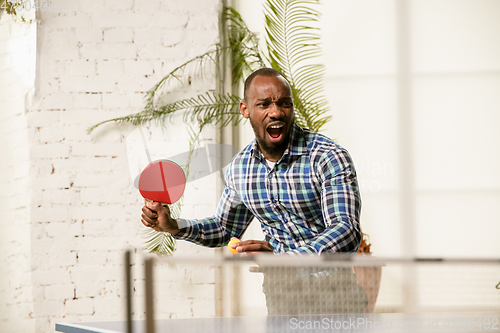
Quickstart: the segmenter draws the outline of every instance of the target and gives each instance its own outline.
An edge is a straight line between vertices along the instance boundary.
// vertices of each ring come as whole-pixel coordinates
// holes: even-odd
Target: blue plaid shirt
[[[259,149],[255,140],[235,156],[227,169],[225,181],[225,188],[214,216],[199,220],[177,219],[181,230],[175,237],[205,246],[216,247],[226,245],[232,237],[241,237],[255,216],[259,221],[265,237],[276,253],[301,253],[314,254],[340,252],[354,252],[358,249],[361,238],[359,222],[361,203],[354,165],[347,151],[323,135],[300,127],[294,123],[289,146],[271,170]]]

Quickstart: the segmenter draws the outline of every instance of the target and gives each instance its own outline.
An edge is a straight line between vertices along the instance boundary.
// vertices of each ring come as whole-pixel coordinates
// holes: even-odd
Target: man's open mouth
[[[283,134],[285,127],[286,126],[282,123],[278,124],[268,125],[267,131],[270,136],[272,141],[279,141],[281,138]]]

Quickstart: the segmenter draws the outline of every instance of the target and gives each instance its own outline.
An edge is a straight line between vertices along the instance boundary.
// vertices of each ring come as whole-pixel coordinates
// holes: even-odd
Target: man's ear
[[[245,118],[249,118],[249,111],[248,109],[245,101],[241,101],[239,107],[240,107],[240,111],[243,117]]]

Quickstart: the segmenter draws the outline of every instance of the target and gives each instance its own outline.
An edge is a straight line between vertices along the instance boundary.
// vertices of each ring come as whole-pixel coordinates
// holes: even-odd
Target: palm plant
[[[8,15],[10,15],[16,19],[16,18],[20,17],[21,21],[27,23],[32,23],[34,22],[33,18],[28,21],[23,15],[18,14],[17,10],[21,10],[25,8],[26,4],[26,0],[13,0],[15,1],[9,0],[2,0],[0,6],[0,19],[4,12]],[[38,4],[33,3],[35,4],[32,5],[37,7],[32,7],[31,2],[29,8],[44,10],[46,10],[47,8],[47,4],[43,5],[45,9],[42,9],[42,7],[38,7]]]
[[[231,69],[232,85],[237,86],[248,74],[261,67],[272,67],[285,75],[290,83],[293,94],[297,124],[318,132],[328,120],[326,99],[322,95],[322,79],[324,72],[323,65],[311,64],[311,60],[319,56],[321,51],[319,44],[320,38],[318,28],[311,25],[319,20],[320,14],[314,7],[320,0],[266,0],[264,6],[267,50],[261,50],[256,34],[250,31],[237,11],[231,8],[223,8],[222,19],[227,34],[225,42],[217,43],[214,48],[203,54],[190,60],[176,68],[167,75],[147,93],[145,106],[143,111],[123,117],[111,119],[95,125],[88,129],[89,133],[98,126],[108,122],[126,122],[138,125],[153,123],[166,126],[167,120],[175,114],[182,112],[185,123],[196,123],[197,127],[192,134],[191,147],[195,139],[206,125],[216,125],[221,127],[238,124],[242,119],[238,107],[242,97],[229,93],[209,92],[193,97],[165,103],[165,92],[175,89],[175,84],[183,84],[185,80],[211,75],[210,69],[216,68],[223,59],[230,59]],[[175,243],[169,234],[148,230],[147,250],[151,252],[170,254],[174,251]],[[180,215],[180,203],[175,207],[171,208],[174,218]]]

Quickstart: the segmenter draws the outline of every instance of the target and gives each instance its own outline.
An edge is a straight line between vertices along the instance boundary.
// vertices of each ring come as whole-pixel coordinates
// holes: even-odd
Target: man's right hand
[[[171,219],[169,208],[162,205],[158,202],[154,202],[145,200],[145,204],[142,208],[142,213],[143,211],[141,222],[147,227],[149,227],[157,231],[167,232],[175,236],[180,230],[175,219]]]

